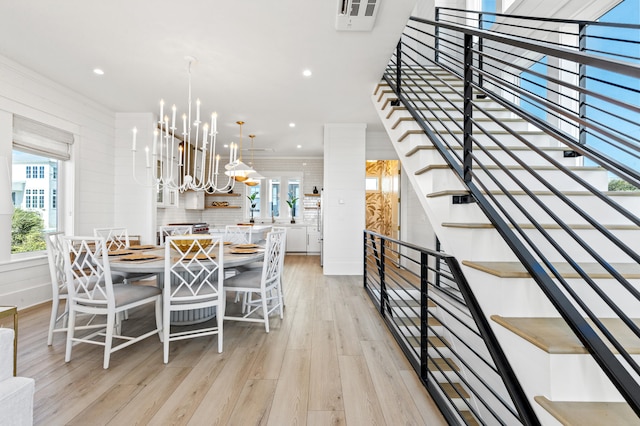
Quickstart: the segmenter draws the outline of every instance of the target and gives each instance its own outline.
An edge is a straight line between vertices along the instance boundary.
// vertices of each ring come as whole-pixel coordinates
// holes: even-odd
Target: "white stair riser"
[[[633,224],[624,216],[615,212],[607,205],[602,201],[593,196],[582,195],[578,196],[574,195],[569,198],[574,204],[598,222],[610,225],[628,225]],[[580,215],[571,207],[559,199],[554,195],[537,195],[541,203],[547,206],[559,217],[565,222],[569,224],[588,224],[587,220]],[[640,211],[640,196],[622,196],[610,196],[612,200],[632,213]],[[524,215],[515,208],[511,201],[507,201],[507,195],[495,194],[497,202],[506,208],[511,213],[515,220],[521,223],[525,221]],[[534,200],[524,195],[514,195],[515,199],[518,204],[522,205],[523,209],[530,213],[541,212],[540,208]],[[539,221],[545,223],[550,223],[550,219],[547,219],[548,215],[537,216]]]
[[[496,177],[497,181],[508,190],[522,190],[522,187],[515,180],[519,181],[529,189],[533,191],[549,190],[543,183],[536,179],[531,177],[528,171],[515,169],[508,171],[515,177],[513,179],[507,175],[507,172],[500,170],[490,169],[489,172]],[[568,177],[561,170],[535,170],[543,179],[554,187],[561,191],[577,191],[582,189],[581,185]],[[608,185],[608,178],[606,170],[596,170],[589,169],[585,170],[573,170],[574,173],[597,188],[601,188],[606,189]],[[484,182],[488,190],[498,189],[497,184],[492,181],[483,170],[476,167],[473,171],[480,181]]]
[[[479,291],[476,295],[484,311],[507,317],[558,317],[557,312],[543,294],[537,283],[532,278],[502,278],[462,265],[463,271],[472,288]],[[599,287],[605,290],[606,294],[626,312],[637,312],[640,307],[640,303],[633,297],[616,281],[602,278],[593,280]],[[603,318],[614,316],[611,310],[595,293],[584,280],[576,278],[567,278],[566,280],[573,290],[592,307],[595,314]],[[638,287],[640,279],[630,280],[631,285]]]
[[[499,253],[509,254],[509,249],[501,246],[506,244],[503,239],[494,228],[480,228],[470,229],[450,227],[446,227],[443,231],[453,238],[458,238],[467,241],[467,245],[464,250],[463,259],[474,260],[481,260],[483,255],[485,261],[488,256],[492,258]],[[606,259],[612,262],[616,260],[627,263],[631,260],[619,250],[618,246],[610,241],[596,230],[579,230],[578,235],[588,245],[596,249]],[[581,262],[594,262],[593,258],[574,240],[562,229],[545,229],[545,232],[565,249],[573,260]],[[567,262],[536,229],[524,229],[525,234],[536,245],[543,250],[549,260],[557,262]],[[623,243],[636,252],[640,252],[640,230],[633,231],[625,230],[612,230],[611,233],[618,237]],[[510,256],[514,262],[515,257]]]
[[[518,377],[522,385],[533,395],[545,395],[552,400],[589,401],[622,401],[622,398],[590,355],[574,355],[548,354],[510,331],[494,323],[494,331],[504,346],[509,347],[509,352],[515,354],[527,354],[527,356],[510,357],[510,361],[514,370],[518,372]]]
[[[519,165],[516,158],[529,166],[550,166],[549,162],[538,154],[529,150],[523,151],[513,151],[513,156],[501,150],[489,150],[488,153],[476,148],[472,154],[477,158],[473,163],[488,165],[495,164],[495,161],[510,166],[515,166]],[[444,160],[436,149],[421,149],[412,155],[420,155],[420,160],[424,165],[435,164],[445,164]],[[575,165],[575,158],[565,158],[562,151],[557,150],[546,151],[546,154],[565,166],[570,167]],[[453,155],[457,158],[462,158],[462,148],[453,150]],[[489,159],[489,154],[493,157]]]

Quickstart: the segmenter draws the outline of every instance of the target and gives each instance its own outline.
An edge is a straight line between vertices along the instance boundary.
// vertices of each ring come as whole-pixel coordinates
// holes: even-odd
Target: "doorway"
[[[367,160],[366,165],[366,229],[373,231],[391,238],[398,239],[400,226],[399,220],[400,216],[400,169],[398,160]]]

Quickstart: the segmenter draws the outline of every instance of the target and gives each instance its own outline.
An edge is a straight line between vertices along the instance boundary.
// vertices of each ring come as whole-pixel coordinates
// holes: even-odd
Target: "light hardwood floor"
[[[155,336],[113,354],[109,370],[102,370],[102,347],[84,344],[74,346],[71,363],[64,363],[64,333],[56,333],[53,346],[47,347],[46,336],[50,309],[48,304],[20,312],[18,374],[36,379],[34,422],[38,425],[76,424],[81,425],[177,424],[206,425],[440,425],[446,424],[367,297],[360,276],[324,276],[317,256],[286,256],[284,283],[286,307],[284,320],[272,316],[270,333],[265,333],[263,325],[228,321],[224,325],[224,353],[217,354],[217,336],[207,337],[172,343],[168,365],[162,363],[162,345]],[[153,322],[153,309],[141,308],[131,312],[123,327],[144,327]],[[229,309],[236,309],[230,296]]]

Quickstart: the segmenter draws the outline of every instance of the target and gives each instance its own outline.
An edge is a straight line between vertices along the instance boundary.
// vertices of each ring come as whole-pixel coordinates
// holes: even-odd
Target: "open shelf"
[[[308,193],[303,194],[306,196],[313,197],[318,197],[320,196],[319,192],[318,194]]]
[[[238,193],[215,193],[213,194],[205,194],[206,196],[221,197],[236,197],[242,195]]]
[[[206,209],[237,209],[241,208],[241,206],[205,206]]]

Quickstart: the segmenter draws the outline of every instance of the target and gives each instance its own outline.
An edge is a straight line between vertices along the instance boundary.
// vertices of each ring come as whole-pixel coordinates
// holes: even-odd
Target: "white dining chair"
[[[68,295],[65,266],[64,241],[63,243],[64,232],[60,231],[58,232],[48,232],[42,233],[46,243],[51,285],[52,283],[52,306],[48,333],[47,344],[52,346],[54,333],[67,331],[68,307],[69,309]],[[116,273],[112,273],[112,282],[119,285],[125,281],[123,275]],[[60,306],[63,301],[64,309],[60,313]]]
[[[47,343],[50,346],[53,342],[53,336],[55,332],[66,332],[67,329],[66,324],[68,312],[68,305],[67,300],[68,294],[66,286],[66,278],[64,266],[63,243],[62,239],[64,232],[50,232],[42,234],[46,243],[49,268],[52,290],[52,304]],[[64,310],[60,314],[60,303],[64,301]]]
[[[127,250],[130,246],[130,241],[128,231],[128,229],[123,227],[116,227],[112,228],[94,228],[94,236],[105,239],[107,252],[114,252],[120,250]],[[122,279],[126,285],[134,281],[142,280],[156,277],[155,274],[132,273],[116,272],[112,272],[112,278],[119,283]]]
[[[164,363],[168,363],[170,342],[180,340],[212,335],[218,335],[218,353],[223,351],[223,321],[225,309],[225,293],[223,289],[224,273],[223,261],[224,252],[221,238],[205,235],[190,235],[188,236],[168,236],[165,245],[165,264],[163,298],[163,333]],[[195,325],[190,325],[188,329],[182,331],[178,330],[172,331],[170,323],[171,313],[206,308],[216,309],[216,326],[207,325],[197,329]]]
[[[107,369],[109,365],[110,355],[115,352],[158,333],[161,338],[162,326],[162,291],[155,286],[137,285],[113,285],[105,239],[93,237],[64,237],[64,255],[69,308],[65,359],[68,363],[71,359],[72,349],[75,344],[86,343],[104,346],[103,368]],[[149,303],[155,303],[155,315],[156,325],[155,329],[136,336],[127,336],[122,334],[122,325],[120,321],[125,311]],[[76,325],[76,316],[81,313],[106,316],[106,321],[101,324]],[[124,342],[114,345],[114,338]],[[83,335],[76,335],[80,331]]]
[[[255,262],[245,265],[239,266],[236,268],[239,274],[245,272],[255,269],[260,269],[263,267],[264,261],[258,261],[260,262]],[[285,254],[282,258],[283,263],[285,259],[286,254],[286,238],[287,227],[281,227],[273,226],[271,231],[276,231],[283,232],[284,234],[283,251]],[[281,268],[282,272],[280,275],[280,289],[282,293],[282,299],[283,307],[285,306],[285,302],[283,282],[284,268],[284,263]],[[247,302],[247,298],[245,297],[243,309],[244,313],[248,307]]]
[[[165,226],[161,226],[159,230],[160,245],[163,246],[165,245],[165,241],[168,236],[193,234],[193,225],[167,225]]]
[[[252,233],[253,227],[248,225],[226,225],[225,230],[224,241],[229,242],[233,244],[250,244],[252,241]]]
[[[225,315],[224,320],[259,322],[265,323],[265,332],[269,333],[269,315],[277,309],[283,319],[283,306],[281,286],[280,286],[284,255],[285,232],[276,230],[267,234],[263,267],[259,269],[253,269],[225,279],[224,286],[225,291],[234,291],[247,294],[247,301],[242,304],[248,308],[239,315]],[[261,310],[262,318],[254,315]]]
[[[119,250],[127,249],[130,245],[128,230],[127,228],[119,227],[114,227],[112,228],[94,228],[94,236],[104,238],[106,243],[106,247],[109,252]]]

